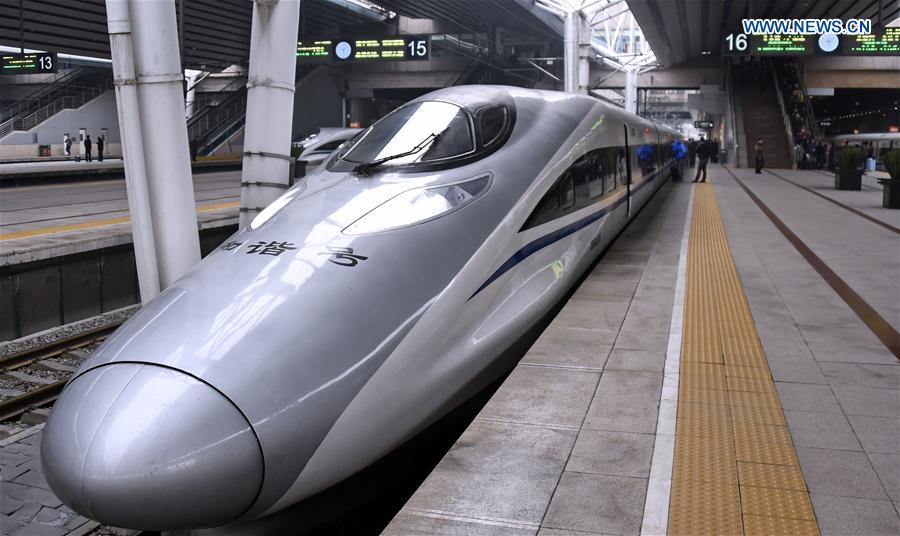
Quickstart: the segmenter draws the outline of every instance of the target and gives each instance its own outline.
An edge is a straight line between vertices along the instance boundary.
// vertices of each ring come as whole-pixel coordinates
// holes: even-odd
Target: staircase
[[[64,109],[75,109],[113,88],[112,70],[108,68],[86,66],[82,66],[60,75],[34,92],[0,110],[0,138],[14,131],[28,131]]]
[[[735,87],[739,93],[743,110],[744,131],[746,138],[746,146],[747,167],[755,168],[755,146],[758,139],[763,139],[765,167],[791,169],[793,161],[791,148],[792,142],[786,133],[785,118],[782,113],[774,83],[768,70],[765,71],[767,80],[763,82],[764,92],[759,92],[760,81],[735,69],[734,73]]]

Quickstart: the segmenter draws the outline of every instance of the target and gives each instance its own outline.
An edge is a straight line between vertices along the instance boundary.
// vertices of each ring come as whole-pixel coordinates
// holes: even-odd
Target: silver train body
[[[353,143],[373,140],[398,117],[408,119],[394,139],[447,122],[448,103],[461,141],[441,134],[442,146],[463,148],[460,154],[444,158],[438,149],[427,162],[357,168],[344,149],[286,194],[127,322],[80,368],[57,402],[43,434],[42,452],[45,474],[54,492],[76,512],[114,526],[164,530],[215,526],[270,515],[342,481],[392,451],[505,372],[513,363],[498,363],[499,356],[561,300],[600,253],[670,175],[671,142],[679,135],[590,97],[498,86],[465,86],[435,91],[395,111]]]

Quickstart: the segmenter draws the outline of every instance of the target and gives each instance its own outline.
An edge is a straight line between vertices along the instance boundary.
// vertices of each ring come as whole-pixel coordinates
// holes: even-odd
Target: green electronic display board
[[[749,35],[741,33],[727,34],[724,39],[723,48],[723,55],[757,56],[808,56],[812,55],[833,56],[843,55],[852,56],[891,56],[900,55],[900,28],[886,28],[883,33],[862,35],[839,35],[833,34],[811,35]]]
[[[58,70],[56,53],[0,53],[0,74],[29,74],[54,73]]]
[[[318,62],[325,61],[346,62],[351,61],[366,62],[387,60],[392,61],[426,60],[430,59],[430,36],[406,36],[376,36],[360,38],[306,38],[298,42],[297,53],[298,60],[305,62]]]
[[[330,59],[332,54],[333,40],[329,39],[307,39],[309,40],[298,41],[297,50],[297,57],[303,59]]]
[[[881,35],[841,36],[841,49],[843,55],[885,55],[889,56],[900,55],[900,27],[885,28],[885,32]]]

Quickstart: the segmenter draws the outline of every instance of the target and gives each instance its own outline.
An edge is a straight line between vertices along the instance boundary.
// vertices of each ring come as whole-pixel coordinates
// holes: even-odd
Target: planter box
[[[891,179],[889,180],[881,181],[883,186],[883,208],[900,209],[900,179]]]
[[[861,190],[862,178],[862,171],[855,169],[838,169],[835,173],[835,188],[839,190]]]

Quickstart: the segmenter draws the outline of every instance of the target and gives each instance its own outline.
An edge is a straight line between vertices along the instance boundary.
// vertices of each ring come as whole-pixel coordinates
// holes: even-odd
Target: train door
[[[628,124],[623,125],[625,134],[626,176],[627,204],[627,216],[630,220],[631,214],[631,189],[632,179],[631,156],[629,141]]]

